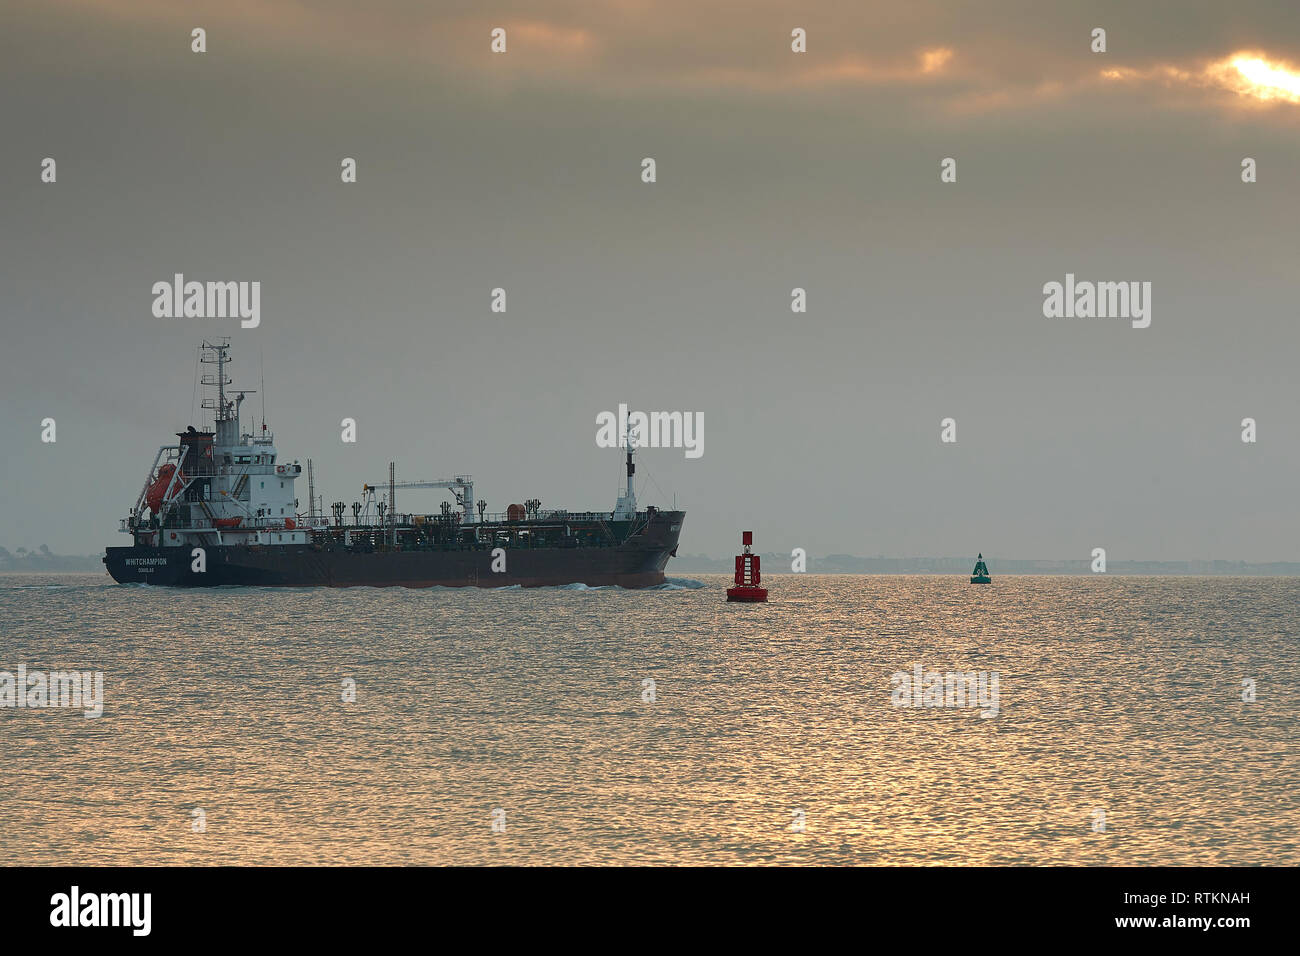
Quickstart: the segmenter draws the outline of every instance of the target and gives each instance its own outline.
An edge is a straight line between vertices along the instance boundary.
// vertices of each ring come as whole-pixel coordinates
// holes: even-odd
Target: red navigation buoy
[[[760,561],[759,556],[751,553],[753,535],[752,531],[743,531],[742,535],[743,553],[735,557],[735,565],[734,586],[727,590],[727,600],[745,602],[766,602],[768,591],[760,586]]]

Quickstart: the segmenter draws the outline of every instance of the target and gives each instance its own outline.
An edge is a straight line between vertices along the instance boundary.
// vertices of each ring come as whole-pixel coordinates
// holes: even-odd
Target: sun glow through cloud
[[[1263,101],[1282,101],[1300,104],[1300,72],[1288,64],[1270,61],[1263,55],[1255,53],[1236,53],[1223,61],[1211,65],[1207,70],[1208,76],[1237,93]]]
[[[1257,51],[1237,51],[1221,59],[1195,66],[1189,65],[1161,64],[1145,69],[1122,67],[1101,70],[1100,75],[1104,80],[1134,83],[1155,83],[1170,87],[1180,86],[1220,89],[1236,94],[1241,105],[1253,104],[1258,105],[1282,103],[1300,104],[1300,69],[1287,62]]]
[[[953,55],[953,50],[946,48],[935,48],[922,51],[920,55],[921,69],[924,74],[931,74],[941,72]]]

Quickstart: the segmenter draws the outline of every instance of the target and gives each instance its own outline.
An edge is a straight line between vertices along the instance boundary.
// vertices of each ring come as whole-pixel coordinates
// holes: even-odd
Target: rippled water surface
[[[663,590],[178,590],[117,586],[98,575],[0,576],[0,671],[77,668],[105,673],[105,714],[93,720],[71,710],[0,709],[0,852],[7,863],[145,864],[952,863],[985,864],[1300,864],[1297,643],[1300,632],[1300,578],[998,577],[990,587],[970,587],[961,576],[771,576],[769,605],[727,605],[718,575]],[[893,707],[891,674],[920,664],[928,670],[998,672],[1001,712],[989,720],[970,709]],[[342,701],[343,679],[356,680],[357,701]],[[491,831],[494,809],[505,809],[505,833]],[[1242,701],[1242,680],[1255,680],[1257,700]],[[193,832],[194,809],[203,809],[207,832]],[[654,680],[655,702],[642,700],[646,678]]]

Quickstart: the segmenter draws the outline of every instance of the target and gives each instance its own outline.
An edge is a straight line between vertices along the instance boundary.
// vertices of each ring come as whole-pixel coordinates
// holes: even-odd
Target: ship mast
[[[204,340],[199,361],[204,364],[216,365],[218,372],[203,374],[201,381],[202,386],[216,388],[216,397],[203,399],[202,407],[213,411],[217,446],[233,446],[240,443],[239,413],[242,403],[250,392],[241,390],[234,399],[228,399],[224,387],[233,381],[226,372],[226,366],[229,362],[230,336],[223,336],[212,342]]]
[[[635,469],[634,458],[635,446],[631,437],[631,431],[629,427],[627,438],[626,471],[626,497],[629,503],[629,508],[632,512],[636,512],[636,507],[634,487],[634,477]]]
[[[636,518],[637,508],[634,487],[634,477],[635,469],[634,458],[635,446],[630,425],[625,433],[626,457],[626,487],[624,493],[618,497],[613,514],[614,520],[627,520]]]

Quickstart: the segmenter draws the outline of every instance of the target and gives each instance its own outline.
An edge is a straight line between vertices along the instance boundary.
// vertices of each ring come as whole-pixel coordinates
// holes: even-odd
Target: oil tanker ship
[[[308,509],[301,512],[295,486],[303,471],[299,461],[282,461],[264,422],[257,434],[242,431],[239,414],[247,392],[227,396],[230,341],[204,342],[199,359],[216,370],[203,375],[202,384],[214,392],[202,405],[213,412],[213,429],[178,432],[178,442],[159,448],[135,503],[119,528],[133,537],[131,546],[107,548],[103,561],[115,582],[190,587],[231,585],[300,587],[395,586],[550,586],[572,584],[642,588],[664,583],[666,563],[675,554],[685,512],[651,507],[638,511],[634,488],[634,447],[627,441],[625,487],[611,512],[544,511],[536,498],[493,515],[475,498],[472,478],[466,474],[435,481],[397,481],[393,463],[386,483],[363,486],[363,501],[333,502],[329,514],[316,507],[311,463],[308,459]],[[455,497],[434,514],[400,513],[396,493],[410,489],[443,489]]]

